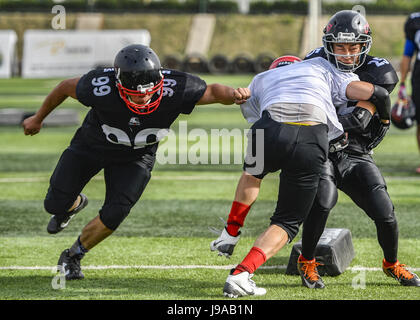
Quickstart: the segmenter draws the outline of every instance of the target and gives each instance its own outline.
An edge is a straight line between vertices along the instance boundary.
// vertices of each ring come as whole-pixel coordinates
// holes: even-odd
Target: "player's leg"
[[[416,132],[416,139],[419,152],[420,152],[420,91],[419,93],[420,87],[420,82],[418,78],[417,79],[413,77],[412,78],[412,93],[411,98],[415,106],[415,111],[416,111],[415,115],[416,125],[417,123]],[[420,173],[420,165],[417,169],[416,167],[416,173]]]
[[[315,197],[319,178],[319,174],[301,176],[294,174],[289,174],[282,169],[281,176],[281,181],[279,189],[278,205],[274,214],[271,218],[271,225],[255,241],[251,249],[242,261],[231,273],[228,277],[225,284],[224,291],[225,296],[234,297],[240,295],[261,295],[266,293],[265,289],[255,286],[248,277],[252,276],[257,269],[280,250],[295,237],[299,230],[299,226],[303,221],[310,208]]]
[[[324,230],[330,210],[336,205],[338,197],[337,188],[335,182],[333,163],[328,159],[323,168],[323,173],[321,174],[317,194],[312,207],[303,224],[302,239],[302,256],[307,260],[311,260],[315,258],[315,252],[316,246]]]
[[[318,264],[315,260],[315,252],[316,246],[324,230],[330,210],[337,204],[338,194],[335,182],[333,164],[329,159],[324,165],[322,175],[321,173],[317,194],[311,209],[303,224],[302,241],[302,251],[297,262],[297,267],[301,277],[303,285],[309,288],[323,288],[324,284],[322,279],[319,275],[317,268]]]
[[[84,277],[80,270],[80,261],[90,249],[94,247],[113,233],[127,216],[132,208],[139,199],[146,187],[151,177],[151,172],[154,162],[154,157],[150,155],[144,155],[141,160],[128,163],[114,164],[107,165],[104,169],[104,173],[106,188],[106,195],[104,203],[98,215],[87,224],[71,248],[64,250],[60,259],[58,265],[63,265],[63,263],[76,265],[73,271],[70,267],[65,279],[80,279]]]
[[[349,195],[354,202],[374,221],[377,232],[377,238],[384,254],[383,265],[384,273],[397,279],[401,284],[411,286],[420,286],[420,279],[398,262],[398,241],[399,233],[397,220],[395,216],[393,204],[387,191],[385,180],[377,167],[372,160],[355,159],[349,156],[349,161],[355,162],[344,177],[340,187],[345,193]]]
[[[258,196],[261,184],[262,179],[254,176],[244,171],[242,174],[237,187],[234,200],[227,222],[227,230],[231,235],[236,236],[239,230],[243,225],[246,217],[252,205],[256,200]]]
[[[234,249],[240,238],[240,233],[239,229],[244,225],[244,222],[250,210],[252,205],[256,200],[258,196],[262,180],[266,173],[261,170],[265,165],[259,165],[264,162],[264,159],[256,159],[257,151],[264,152],[264,150],[257,150],[257,141],[259,138],[258,145],[264,145],[264,135],[260,135],[261,131],[258,132],[257,129],[261,129],[270,123],[270,119],[265,115],[251,127],[248,136],[248,141],[247,152],[244,163],[243,172],[241,176],[236,189],[234,201],[232,203],[225,228],[220,233],[219,237],[210,243],[210,251],[218,251],[219,256],[223,255],[229,258],[233,253]]]
[[[44,207],[47,212],[53,215],[51,218],[47,227],[47,231],[52,234],[59,232],[65,228],[76,213],[80,212],[88,203],[87,197],[80,193],[89,180],[101,170],[98,160],[91,157],[86,154],[79,154],[70,149],[66,149],[61,156],[53,173],[50,180],[50,185],[44,203]]]
[[[323,164],[326,160],[326,152],[328,143],[326,137],[326,128],[322,127],[312,128],[291,127],[285,126],[274,141],[278,140],[278,145],[273,142],[271,147],[279,156],[277,162],[281,168],[279,189],[277,205],[275,212],[271,218],[271,226],[258,237],[248,254],[227,278],[224,289],[224,295],[231,297],[247,294],[264,294],[265,290],[249,284],[246,277],[252,275],[262,264],[274,255],[287,243],[293,240],[299,230],[299,226],[305,219],[312,205],[316,195]],[[254,287],[253,292],[246,292],[250,287]]]
[[[234,249],[240,238],[240,233],[239,229],[243,226],[245,219],[257,197],[260,189],[261,179],[255,177],[244,171],[242,174],[237,186],[234,200],[232,204],[225,228],[222,231],[217,239],[211,242],[210,247],[211,251],[218,251],[218,255],[223,255],[229,258],[233,253]]]
[[[417,120],[416,133],[416,138],[419,151],[420,151],[420,126],[419,124],[420,122],[417,122],[420,120]],[[420,166],[418,167],[417,167],[415,171],[416,171],[416,173],[420,174]]]

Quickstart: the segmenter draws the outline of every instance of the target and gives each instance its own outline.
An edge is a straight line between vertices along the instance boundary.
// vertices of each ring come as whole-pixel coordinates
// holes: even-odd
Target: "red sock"
[[[240,227],[242,227],[244,223],[244,221],[251,207],[251,206],[235,201],[232,204],[231,210],[227,221],[227,229],[228,233],[232,236],[237,236],[239,231]]]
[[[241,272],[246,271],[252,274],[254,273],[256,269],[260,267],[266,260],[266,256],[265,254],[260,248],[256,247],[252,247],[250,251],[243,261],[238,265],[233,273],[233,275],[235,275]]]

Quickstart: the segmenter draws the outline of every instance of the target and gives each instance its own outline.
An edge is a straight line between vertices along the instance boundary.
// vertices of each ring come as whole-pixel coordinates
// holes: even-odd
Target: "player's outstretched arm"
[[[242,88],[234,89],[228,86],[223,85],[219,84],[210,84],[201,98],[196,105],[201,105],[218,103],[227,105],[236,104],[241,104],[245,102],[250,96],[250,90],[247,88]]]
[[[24,129],[24,135],[34,135],[38,133],[41,129],[43,120],[47,117],[48,114],[52,111],[65,100],[69,96],[77,100],[76,93],[76,87],[78,82],[80,78],[73,78],[64,80],[51,91],[45,99],[42,105],[38,111],[33,116],[29,117],[23,121],[22,125]]]

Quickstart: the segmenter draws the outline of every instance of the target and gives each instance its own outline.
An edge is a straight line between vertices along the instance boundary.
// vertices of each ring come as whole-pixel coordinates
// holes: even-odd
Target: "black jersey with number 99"
[[[206,90],[206,83],[198,77],[187,73],[173,70],[163,70],[164,79],[163,96],[159,106],[154,112],[144,115],[140,115],[130,111],[121,97],[116,86],[116,78],[113,68],[102,69],[93,70],[81,77],[77,85],[76,92],[78,101],[92,109],[87,114],[82,125],[77,131],[72,141],[73,148],[80,146],[92,149],[102,154],[117,156],[121,155],[135,157],[146,153],[155,153],[159,142],[166,134],[171,125],[180,114],[190,114]]]

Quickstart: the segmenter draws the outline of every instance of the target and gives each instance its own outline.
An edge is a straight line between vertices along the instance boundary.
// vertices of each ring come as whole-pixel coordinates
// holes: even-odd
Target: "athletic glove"
[[[407,92],[406,88],[405,83],[401,83],[400,86],[398,94],[398,98],[401,100],[406,100],[408,99]]]

